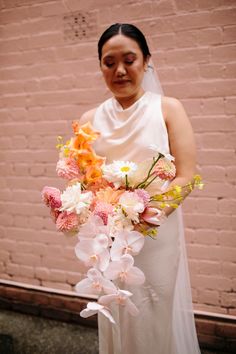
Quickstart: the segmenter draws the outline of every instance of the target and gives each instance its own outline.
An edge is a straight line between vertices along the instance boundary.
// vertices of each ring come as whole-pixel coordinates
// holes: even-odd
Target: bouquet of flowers
[[[122,289],[127,285],[137,286],[143,284],[145,280],[145,275],[138,267],[134,266],[134,256],[140,252],[144,244],[146,235],[155,238],[157,234],[157,227],[166,220],[163,210],[166,206],[178,207],[182,200],[184,193],[191,191],[195,187],[202,188],[201,176],[196,175],[194,180],[183,187],[176,186],[164,193],[163,190],[175,176],[176,171],[172,156],[158,151],[153,158],[137,164],[132,161],[114,161],[110,164],[106,164],[106,158],[97,155],[92,146],[94,142],[99,136],[99,132],[94,131],[90,122],[80,126],[77,122],[73,122],[74,136],[64,144],[61,137],[58,137],[59,160],[56,169],[58,176],[68,180],[68,187],[62,192],[57,188],[45,186],[42,192],[43,201],[50,209],[50,213],[56,225],[57,230],[61,231],[68,235],[77,235],[79,241],[75,248],[76,255],[88,268],[87,277],[78,283],[74,289],[81,294],[98,296],[98,302],[89,302],[86,309],[82,310],[80,314],[83,317],[88,317],[99,312],[115,323],[110,310],[113,303],[124,306],[131,315],[136,315],[139,311],[131,300],[132,292]],[[148,188],[155,181],[156,192],[153,196],[148,192]]]

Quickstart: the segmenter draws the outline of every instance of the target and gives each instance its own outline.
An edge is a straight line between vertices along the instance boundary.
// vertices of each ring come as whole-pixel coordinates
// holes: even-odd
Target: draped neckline
[[[112,103],[114,108],[116,112],[127,112],[125,113],[130,114],[133,110],[137,109],[136,108],[140,103],[146,96],[148,92],[149,91],[145,91],[135,102],[128,107],[127,108],[123,108],[122,106],[115,97],[112,97]]]
[[[137,100],[130,106],[124,109],[114,96],[112,97],[110,101],[110,106],[108,109],[109,114],[108,115],[110,118],[110,123],[113,122],[113,129],[119,128],[122,126],[119,124],[126,125],[130,124],[133,120],[134,123],[137,119],[139,120],[142,116],[142,114],[145,108],[145,103],[147,100],[148,94],[150,94],[151,93],[147,91]]]

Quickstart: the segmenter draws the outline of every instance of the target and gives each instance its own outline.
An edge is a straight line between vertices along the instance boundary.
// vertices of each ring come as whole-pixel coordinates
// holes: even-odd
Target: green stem
[[[151,173],[154,167],[159,160],[160,158],[164,157],[164,155],[160,153],[159,153],[158,157],[155,159],[154,157],[154,160],[149,170],[146,178],[135,187],[135,189],[139,188],[143,188],[145,187],[145,184],[148,180],[151,175]],[[143,185],[144,187],[142,187]]]
[[[128,177],[127,173],[125,176],[126,190],[129,188]]]
[[[156,176],[150,180],[144,187],[145,188],[146,188],[158,177]]]

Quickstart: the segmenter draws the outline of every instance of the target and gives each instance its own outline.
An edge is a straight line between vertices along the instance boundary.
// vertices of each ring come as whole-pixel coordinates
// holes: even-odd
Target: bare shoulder
[[[84,113],[83,114],[79,120],[80,124],[84,124],[90,121],[90,122],[93,121],[94,116],[97,108],[93,108],[95,109],[92,109]]]
[[[186,117],[186,113],[184,109],[183,105],[178,99],[171,97],[163,96],[162,99],[162,110],[164,118],[166,122],[167,123],[174,115],[175,117],[181,115],[182,117],[183,113]]]

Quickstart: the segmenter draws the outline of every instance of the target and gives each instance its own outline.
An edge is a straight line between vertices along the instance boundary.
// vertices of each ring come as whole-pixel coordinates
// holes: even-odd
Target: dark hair
[[[111,38],[116,35],[121,34],[122,34],[136,41],[140,48],[143,54],[144,59],[147,59],[148,56],[151,56],[145,37],[141,31],[135,26],[131,24],[125,24],[117,23],[112,25],[104,31],[100,38],[98,42],[98,54],[99,60],[101,60],[102,54],[102,49],[105,43]]]

